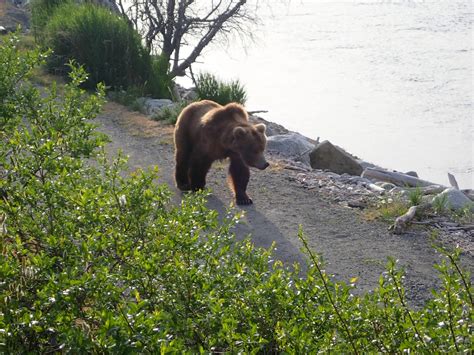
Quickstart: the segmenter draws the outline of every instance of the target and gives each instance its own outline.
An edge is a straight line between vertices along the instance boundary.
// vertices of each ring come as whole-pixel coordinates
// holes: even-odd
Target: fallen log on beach
[[[433,185],[429,186],[412,188],[408,188],[405,190],[410,191],[414,191],[417,189],[419,190],[422,195],[431,195],[438,194],[444,191],[446,188],[445,186],[437,185]]]
[[[361,176],[368,179],[372,180],[388,182],[392,183],[398,186],[407,187],[405,186],[414,187],[425,187],[437,185],[437,184],[424,180],[418,178],[413,176],[397,172],[393,172],[376,168],[372,168],[368,167],[364,171]]]

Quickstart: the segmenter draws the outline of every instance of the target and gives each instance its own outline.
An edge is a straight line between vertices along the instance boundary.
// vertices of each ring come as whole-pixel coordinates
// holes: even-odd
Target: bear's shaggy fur
[[[206,182],[206,176],[212,164],[216,160],[230,158],[229,175],[229,184],[234,193],[237,204],[242,205],[252,204],[252,200],[247,196],[246,190],[250,175],[249,167],[255,167],[262,170],[269,166],[263,154],[266,145],[265,124],[259,124],[253,125],[249,123],[247,113],[241,105],[234,103],[223,106],[208,100],[204,100],[189,105],[183,110],[178,118],[175,128],[174,135],[176,167],[175,174],[176,186],[183,191],[204,189]]]

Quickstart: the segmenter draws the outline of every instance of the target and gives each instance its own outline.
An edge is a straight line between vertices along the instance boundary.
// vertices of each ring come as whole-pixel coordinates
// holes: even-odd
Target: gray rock
[[[284,127],[280,125],[273,122],[268,121],[262,118],[255,115],[249,115],[249,120],[252,124],[263,123],[266,125],[266,136],[268,137],[278,135],[283,135],[291,133]]]
[[[346,173],[359,177],[363,170],[362,166],[346,152],[340,148],[335,146],[328,141],[323,141],[309,154],[311,167],[317,169],[326,169],[339,174]]]
[[[450,208],[454,210],[458,210],[463,209],[470,206],[471,211],[474,211],[474,203],[461,191],[452,187],[448,188],[439,194],[434,198],[433,202],[436,202],[436,200],[445,201],[446,203],[446,207]]]
[[[368,167],[373,168],[380,168],[380,167],[372,163],[364,161],[365,160],[358,159],[356,160],[363,168],[364,169]]]
[[[267,150],[277,153],[285,157],[290,157],[299,160],[308,165],[310,164],[309,153],[315,146],[307,140],[304,136],[298,133],[287,133],[289,134],[275,135],[267,138]]]
[[[396,185],[391,183],[385,182],[376,182],[375,185],[376,185],[388,191],[389,191],[396,187]]]
[[[181,96],[183,100],[193,101],[198,99],[198,95],[196,91],[191,89],[189,90],[188,90]]]
[[[417,173],[414,171],[409,171],[404,174],[411,176],[419,178],[417,177],[419,177]]]
[[[166,107],[170,107],[174,105],[173,101],[172,101],[168,99],[162,99],[142,98],[138,98],[137,101],[142,108],[143,112],[147,115],[152,116],[156,114],[162,109]]]
[[[363,209],[367,207],[367,202],[363,200],[351,200],[347,202],[348,206],[348,207],[355,208]]]

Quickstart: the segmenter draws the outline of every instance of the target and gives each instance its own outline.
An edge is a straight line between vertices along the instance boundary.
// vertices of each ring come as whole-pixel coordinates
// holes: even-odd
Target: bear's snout
[[[261,170],[265,170],[270,164],[267,161],[263,160],[265,161],[259,163],[258,165],[257,163],[255,167]]]

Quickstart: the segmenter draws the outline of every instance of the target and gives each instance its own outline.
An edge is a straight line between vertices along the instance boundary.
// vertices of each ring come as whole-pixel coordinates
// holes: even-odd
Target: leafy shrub
[[[246,94],[245,89],[239,81],[237,80],[229,82],[223,82],[218,80],[214,75],[207,73],[202,73],[198,75],[196,82],[196,89],[199,99],[203,100],[206,99],[214,101],[222,105],[232,102],[237,102],[243,104],[246,102]]]
[[[470,276],[460,271],[457,253],[446,254],[446,261],[437,266],[443,284],[423,309],[409,309],[402,283],[403,272],[390,260],[375,292],[361,297],[352,295],[352,286],[334,282],[322,271],[319,259],[306,247],[312,264],[303,278],[297,269],[291,272],[272,260],[271,251],[257,249],[247,240],[235,242],[230,228],[239,218],[231,213],[220,223],[216,211],[205,208],[205,193],[186,195],[179,207],[170,203],[170,192],[165,186],[156,184],[156,171],[138,171],[127,177],[123,173],[124,161],[121,157],[109,162],[101,148],[106,138],[96,133],[89,119],[96,115],[103,100],[104,88],[100,86],[96,95],[88,95],[78,87],[86,75],[81,68],[71,67],[71,82],[65,86],[64,97],[59,98],[54,88],[45,96],[21,80],[41,57],[37,52],[21,59],[15,47],[15,40],[9,39],[0,48],[1,100],[8,105],[6,124],[2,125],[0,152],[0,221],[0,353],[64,352],[89,353],[227,352],[232,353],[327,353],[415,352],[420,353],[469,352],[472,348],[472,322],[473,302]]]
[[[45,28],[45,45],[53,49],[54,54],[47,63],[50,71],[57,73],[63,73],[67,70],[64,64],[73,59],[84,66],[89,75],[86,86],[93,89],[99,82],[103,82],[114,89],[126,89],[131,86],[143,87],[144,92],[157,97],[170,97],[166,86],[170,83],[165,74],[160,77],[162,72],[155,71],[156,65],[141,43],[141,39],[137,32],[130,27],[124,19],[113,14],[105,8],[88,4],[81,4],[68,3],[56,9]]]
[[[19,54],[20,41],[17,36],[8,36],[1,39],[0,56],[0,136],[2,143],[9,133],[11,128],[16,126],[20,118],[17,113],[18,106],[22,104],[24,99],[24,94],[29,91],[22,89],[22,82],[30,76],[35,65],[39,63],[43,63],[47,53],[42,53],[38,50],[26,51],[22,51],[22,55]]]

